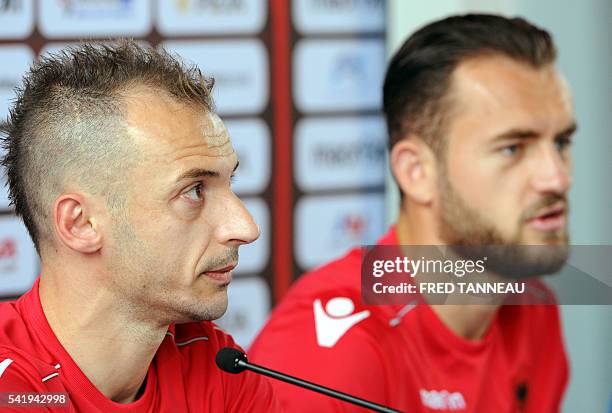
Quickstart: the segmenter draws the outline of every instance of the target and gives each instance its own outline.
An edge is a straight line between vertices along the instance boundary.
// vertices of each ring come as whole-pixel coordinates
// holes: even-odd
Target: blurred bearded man
[[[83,412],[212,412],[279,411],[268,383],[253,375],[230,376],[213,365],[216,352],[224,346],[235,346],[233,339],[210,322],[226,312],[228,289],[241,245],[251,243],[260,235],[257,225],[230,187],[230,180],[239,163],[224,124],[213,110],[211,95],[212,83],[195,67],[186,67],[166,52],[142,48],[131,40],[112,45],[83,45],[40,60],[27,74],[3,131],[7,152],[4,162],[16,213],[22,217],[42,260],[41,275],[31,290],[15,302],[0,305],[0,390],[6,397],[19,392],[58,393],[68,397],[68,401],[52,411]],[[4,400],[2,411],[22,411],[19,405],[12,407],[10,400]]]
[[[576,127],[567,85],[554,66],[556,53],[550,34],[522,19],[487,15],[454,16],[430,24],[414,33],[391,59],[384,85],[384,107],[390,138],[390,166],[402,196],[398,221],[377,244],[381,246],[450,245],[450,250],[466,257],[490,249],[494,275],[509,278],[531,277],[559,270],[567,256],[567,193],[570,186],[570,138]],[[414,413],[449,412],[557,412],[569,376],[556,305],[503,305],[506,297],[490,305],[478,305],[480,297],[466,297],[462,305],[434,305],[424,294],[405,304],[367,305],[362,302],[361,281],[362,249],[356,250],[300,278],[275,311],[250,351],[251,360],[402,411]],[[362,412],[346,403],[274,383],[281,403],[291,412]],[[554,303],[554,298],[539,280],[530,280],[545,295],[543,302]],[[423,282],[421,274],[413,282]]]

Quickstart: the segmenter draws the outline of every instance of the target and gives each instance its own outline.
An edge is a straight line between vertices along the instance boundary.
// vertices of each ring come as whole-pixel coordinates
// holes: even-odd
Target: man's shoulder
[[[40,391],[46,389],[48,380],[58,375],[60,366],[55,362],[48,360],[48,354],[37,345],[36,334],[29,325],[26,312],[28,295],[32,292],[27,292],[19,300],[0,303],[0,388],[5,389],[13,388],[21,391],[35,390]]]
[[[370,356],[375,348],[379,347],[381,338],[393,333],[391,320],[397,315],[397,309],[393,306],[382,305],[378,306],[364,304],[361,295],[361,268],[362,250],[357,247],[344,256],[302,275],[274,310],[269,319],[250,349],[255,357],[265,359],[262,353],[273,353],[276,346],[287,346],[306,354],[324,352],[327,356],[336,352],[339,363],[343,357]]]
[[[287,328],[285,319],[290,319],[296,329],[300,329],[302,323],[310,324],[326,316],[331,316],[336,322],[340,319],[357,320],[365,320],[365,323],[354,323],[358,330],[365,326],[372,327],[376,330],[376,324],[383,329],[403,306],[399,305],[368,305],[363,302],[362,293],[362,280],[361,273],[363,256],[365,252],[363,248],[357,247],[352,249],[343,256],[307,272],[299,277],[271,314],[271,322],[279,320]]]
[[[22,321],[22,316],[18,310],[17,305],[18,301],[5,301],[0,303],[0,333],[1,335],[3,330],[9,326]]]
[[[19,310],[18,301],[0,302],[0,353],[6,353],[12,351],[22,351],[31,349],[33,345],[32,340],[32,333],[29,328],[23,314]]]
[[[511,329],[513,325],[520,325],[521,330],[530,326],[537,332],[543,331],[542,326],[551,324],[556,325],[560,323],[560,319],[558,302],[554,292],[545,282],[537,278],[525,281],[525,292],[521,294],[516,294],[507,301],[511,305],[503,305],[500,314],[506,326]]]
[[[10,347],[0,346],[0,390],[7,391],[23,391],[32,390],[35,383],[35,371],[32,367],[28,359],[19,354],[18,350]]]
[[[360,293],[360,276],[362,253],[361,248],[354,248],[343,256],[339,258],[324,264],[305,273],[299,277],[292,287],[287,296],[288,299],[299,296],[305,296],[312,297],[330,291],[338,292],[342,291],[351,295]]]
[[[330,292],[337,295],[341,294],[360,297],[361,285],[361,270],[364,253],[368,253],[362,246],[356,246],[340,257],[304,273],[293,285],[284,301],[305,297],[320,296]],[[394,245],[397,243],[395,227],[391,227],[388,232],[378,240],[376,245],[381,246]]]
[[[520,304],[542,304],[556,306],[557,302],[557,299],[552,289],[540,278],[535,278],[525,281],[525,291],[523,298],[524,302]]]
[[[0,391],[40,391],[49,390],[47,381],[59,375],[60,365],[52,366],[41,360],[35,355],[16,347],[8,345],[0,345]],[[56,386],[56,380],[51,383]]]
[[[304,274],[296,281],[283,299],[272,312],[268,325],[282,325],[284,330],[289,329],[289,321],[293,330],[305,333],[311,328],[319,326],[321,322],[330,317],[336,321],[343,319],[355,320],[354,327],[361,326],[357,321],[368,319],[369,323],[381,311],[383,306],[377,307],[369,306],[362,304],[360,275],[362,254],[360,248],[355,248],[342,257],[312,270]]]

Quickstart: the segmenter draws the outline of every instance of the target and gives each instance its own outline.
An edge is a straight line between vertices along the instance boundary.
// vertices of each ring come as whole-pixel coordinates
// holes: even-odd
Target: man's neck
[[[40,297],[43,310],[51,328],[62,345],[85,375],[100,392],[113,401],[120,403],[129,403],[135,400],[145,380],[151,362],[167,332],[167,326],[154,324],[139,320],[124,310],[125,306],[119,305],[109,291],[91,285],[93,277],[80,277],[87,280],[87,285],[68,285],[68,281],[55,274],[51,270],[43,268],[40,284]]]
[[[466,339],[475,341],[482,339],[490,326],[498,309],[497,305],[432,305],[431,307],[441,321],[452,331],[457,335]]]
[[[485,335],[499,308],[497,304],[483,304],[476,299],[470,303],[470,297],[461,297],[462,305],[431,305],[432,309],[444,324],[452,331],[459,336],[469,340],[479,340]],[[429,214],[407,209],[403,207],[400,213],[396,228],[399,245],[444,245],[443,241],[435,234],[439,232],[435,222]],[[427,281],[425,276],[421,275],[417,282]]]

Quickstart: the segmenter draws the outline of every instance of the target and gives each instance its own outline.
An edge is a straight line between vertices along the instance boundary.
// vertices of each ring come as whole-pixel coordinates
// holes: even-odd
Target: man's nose
[[[571,167],[569,155],[564,155],[557,150],[553,145],[547,146],[541,149],[535,167],[536,169],[532,181],[533,186],[536,191],[544,193],[554,193],[561,194],[567,192],[571,185]]]
[[[233,246],[238,246],[251,243],[260,237],[260,231],[252,216],[246,208],[242,201],[234,194],[230,194],[226,200],[223,210],[218,218],[217,235],[221,243]]]

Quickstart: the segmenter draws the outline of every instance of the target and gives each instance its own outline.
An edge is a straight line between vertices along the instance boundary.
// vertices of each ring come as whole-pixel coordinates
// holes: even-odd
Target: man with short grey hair
[[[238,259],[238,248],[258,238],[259,229],[229,184],[239,162],[225,127],[214,111],[211,98],[212,81],[204,77],[196,67],[186,67],[166,52],[143,48],[128,40],[112,45],[82,45],[42,59],[26,74],[7,123],[2,128],[7,154],[5,158],[11,197],[16,213],[23,218],[42,261],[41,275],[31,290],[15,302],[0,304],[0,392],[3,411],[18,411],[24,405],[17,393],[34,392],[40,396],[29,405],[62,407],[68,412],[211,412],[278,411],[269,383],[253,375],[228,376],[213,364],[218,349],[236,346],[232,338],[209,321],[221,317],[227,306],[227,290]]]

